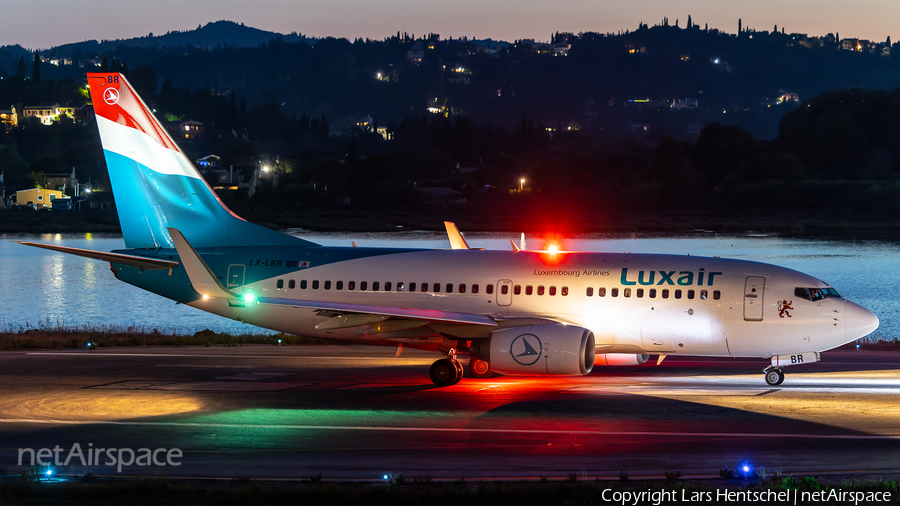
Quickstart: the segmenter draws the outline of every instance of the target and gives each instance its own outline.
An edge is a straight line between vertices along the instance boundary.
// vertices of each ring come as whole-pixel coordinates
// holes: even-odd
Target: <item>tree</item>
[[[35,171],[28,173],[27,178],[30,181],[34,188],[45,188],[48,186],[48,182],[47,178],[43,172],[38,171]]]
[[[738,33],[739,35],[742,31],[742,21],[739,17],[738,29]]]
[[[322,115],[320,125],[320,131],[322,136],[327,138],[329,134],[329,130],[330,128],[328,123],[324,115]]]
[[[32,80],[35,82],[40,82],[41,78],[40,67],[40,63],[41,63],[39,54],[35,53],[33,65],[33,71]]]
[[[21,56],[17,67],[17,72],[16,76],[18,81],[24,81],[25,77],[25,63],[24,56]]]
[[[687,25],[687,29],[691,29],[693,25],[692,24],[692,20],[691,15],[688,16]]]

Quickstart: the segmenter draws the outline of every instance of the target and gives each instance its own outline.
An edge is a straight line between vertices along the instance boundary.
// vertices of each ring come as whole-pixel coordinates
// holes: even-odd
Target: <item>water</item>
[[[118,281],[113,276],[107,263],[14,244],[15,239],[105,251],[125,248],[121,236],[106,234],[10,234],[0,236],[0,326],[7,328],[45,323],[72,325],[135,325],[192,332],[204,328],[235,333],[262,330],[175,303]],[[875,240],[805,239],[766,235],[727,235],[697,233],[677,235],[630,234],[588,235],[557,239],[564,250],[686,254],[755,260],[800,270],[828,282],[846,297],[873,311],[882,322],[875,336],[900,337],[900,298],[893,293],[900,287],[900,249],[896,243]],[[350,246],[355,239],[360,246],[377,247],[449,248],[449,242],[443,232],[356,233],[318,233],[290,231],[316,243],[333,246]],[[510,239],[521,245],[521,234],[473,233],[465,235],[471,247],[510,250]],[[525,246],[530,249],[542,249],[548,240],[528,235]]]

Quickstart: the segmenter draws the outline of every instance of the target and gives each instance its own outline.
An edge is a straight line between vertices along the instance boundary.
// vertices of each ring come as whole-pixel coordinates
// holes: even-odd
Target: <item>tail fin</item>
[[[313,243],[250,223],[237,216],[223,204],[122,75],[117,73],[88,73],[87,77],[126,247],[131,248],[170,248],[175,247],[166,227],[178,228],[197,247],[294,245],[315,247]]]

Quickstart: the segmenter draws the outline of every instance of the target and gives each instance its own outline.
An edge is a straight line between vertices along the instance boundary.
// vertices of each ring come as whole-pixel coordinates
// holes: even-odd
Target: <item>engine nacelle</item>
[[[594,360],[594,365],[599,366],[629,366],[640,365],[648,361],[650,356],[649,354],[596,354]]]
[[[490,363],[494,371],[507,374],[545,375],[588,375],[594,366],[595,344],[594,336],[591,331],[581,327],[558,324],[539,324],[502,328],[494,331],[489,338],[476,340],[471,345],[472,356]]]

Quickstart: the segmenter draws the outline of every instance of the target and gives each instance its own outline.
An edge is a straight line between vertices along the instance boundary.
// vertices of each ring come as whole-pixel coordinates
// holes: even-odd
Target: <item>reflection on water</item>
[[[106,251],[125,248],[121,236],[106,234],[30,234],[0,236],[0,324],[5,327],[46,322],[73,325],[139,325],[182,329],[186,331],[208,328],[218,331],[245,332],[257,329],[169,301],[116,280],[106,263],[15,244],[11,240],[24,240]],[[825,280],[846,297],[872,310],[881,319],[880,336],[899,337],[900,298],[893,296],[900,281],[900,249],[890,242],[789,238],[765,235],[734,236],[703,233],[672,236],[627,234],[575,236],[560,240],[565,250],[685,254],[747,259],[776,264],[802,271]],[[449,243],[444,232],[352,233],[317,233],[291,231],[318,244],[349,247],[354,240],[362,247],[449,248]],[[510,239],[521,245],[527,238],[517,233],[465,233],[469,245],[476,248],[511,250]],[[540,250],[546,242],[543,238],[528,235],[527,247]]]

